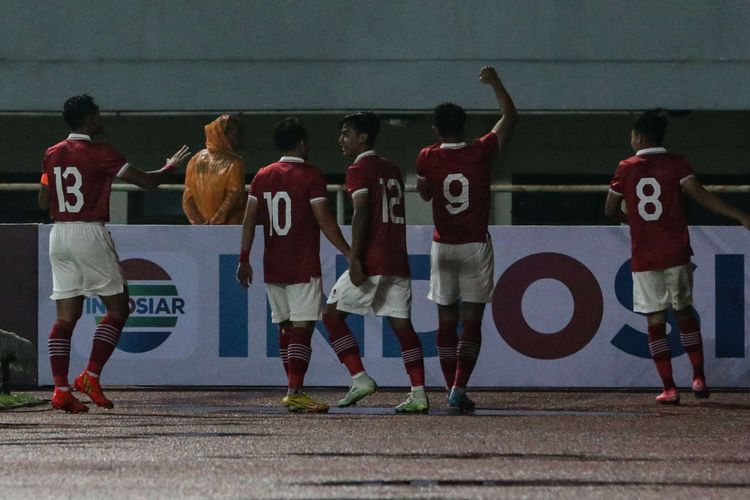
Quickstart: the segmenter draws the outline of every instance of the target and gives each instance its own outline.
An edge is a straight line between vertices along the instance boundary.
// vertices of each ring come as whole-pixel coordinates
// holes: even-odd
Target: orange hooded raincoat
[[[182,202],[183,209],[191,224],[242,224],[246,201],[245,184],[245,168],[243,160],[233,149],[226,137],[224,131],[230,115],[223,115],[205,126],[206,148],[194,155],[186,167],[185,189]]]

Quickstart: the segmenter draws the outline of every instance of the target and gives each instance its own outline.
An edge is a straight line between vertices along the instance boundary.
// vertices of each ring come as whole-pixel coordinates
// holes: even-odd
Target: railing
[[[552,185],[530,184],[492,184],[491,191],[497,193],[530,193],[534,192],[563,193],[607,192],[609,185]],[[336,202],[336,211],[338,224],[344,224],[345,185],[340,184],[331,184],[327,186],[327,191],[337,193]],[[710,185],[704,187],[709,191],[719,193],[750,193],[750,185]],[[0,191],[38,191],[39,183],[0,183]],[[113,183],[112,190],[118,192],[134,192],[143,191],[139,187],[129,184]],[[163,184],[156,190],[167,191],[184,191],[184,184]],[[405,192],[416,192],[416,185],[406,184]]]

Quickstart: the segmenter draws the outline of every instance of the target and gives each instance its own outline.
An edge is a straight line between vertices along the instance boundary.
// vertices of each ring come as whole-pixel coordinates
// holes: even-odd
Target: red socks
[[[424,386],[425,377],[422,346],[416,333],[411,325],[403,330],[394,330],[400,344],[403,362],[411,383],[411,387],[417,387]]]
[[[290,341],[290,329],[283,327],[279,324],[279,352],[280,356],[287,378],[289,377],[289,370],[288,349]]]
[[[289,340],[288,350],[289,388],[297,390],[302,389],[305,375],[308,368],[311,354],[311,342],[312,330],[305,328],[293,327],[285,330]]]
[[[666,335],[666,324],[662,323],[660,324],[648,325],[648,332],[649,350],[665,389],[675,388],[675,384],[672,375],[671,352]]]
[[[451,321],[439,321],[436,343],[441,368],[446,383],[446,387],[451,388],[455,379],[457,362],[457,349],[458,345],[457,328],[457,321],[453,320]]]
[[[357,342],[343,318],[334,313],[324,313],[323,318],[324,324],[329,333],[331,344],[340,361],[344,364],[352,376],[365,371],[361,359]]]
[[[457,353],[458,355],[456,372],[453,386],[461,388],[466,388],[470,377],[476,364],[481,345],[481,321],[463,320],[463,331],[458,343]]]
[[[704,358],[703,353],[702,338],[699,325],[694,316],[687,319],[683,319],[678,321],[681,343],[684,349],[687,353],[693,368],[693,378],[698,378],[705,379],[704,368]]]
[[[48,340],[48,347],[50,363],[55,387],[69,387],[68,374],[70,355],[71,338],[75,324],[59,319],[53,325]]]
[[[92,349],[87,368],[88,371],[98,376],[101,372],[104,365],[108,360],[113,352],[119,340],[122,329],[126,321],[107,313],[96,328],[94,333]]]

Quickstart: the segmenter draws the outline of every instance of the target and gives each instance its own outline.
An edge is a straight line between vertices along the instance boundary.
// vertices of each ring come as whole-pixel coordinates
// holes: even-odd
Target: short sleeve
[[[98,160],[101,167],[108,173],[114,176],[119,176],[126,170],[129,165],[128,162],[124,156],[112,146],[108,144],[101,144],[100,147],[99,156]]]
[[[416,174],[420,177],[425,178],[427,174],[428,165],[427,152],[427,148],[421,150],[416,159]]]
[[[252,200],[256,202],[258,201],[258,197],[260,193],[260,172],[257,173],[253,179],[249,187],[248,194],[248,199]]]
[[[367,193],[369,188],[369,183],[367,177],[366,170],[357,165],[353,165],[348,168],[346,176],[346,191],[353,197],[360,193]]]
[[[499,138],[495,132],[490,132],[475,140],[474,144],[479,147],[479,148],[482,153],[482,159],[488,159],[493,156],[499,151],[500,147],[500,143]]]
[[[693,168],[689,161],[683,160],[680,165],[679,174],[679,181],[681,185],[688,179],[695,176],[695,173]]]
[[[310,179],[308,195],[310,203],[315,203],[327,200],[327,188],[325,179],[321,171],[317,169],[314,169]]]
[[[610,180],[609,191],[615,195],[624,196],[623,187],[623,170],[624,168],[622,164],[619,164],[611,181]]]

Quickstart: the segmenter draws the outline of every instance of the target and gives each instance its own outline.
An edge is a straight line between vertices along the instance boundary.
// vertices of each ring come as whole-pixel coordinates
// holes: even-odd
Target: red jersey
[[[258,204],[258,220],[263,224],[265,245],[264,256],[264,281],[268,283],[287,284],[308,283],[312,277],[321,277],[320,254],[320,231],[312,209],[312,204],[326,201],[326,182],[320,169],[305,162],[301,158],[291,157],[283,157],[278,161],[260,169],[250,185],[249,198]]]
[[[130,166],[125,158],[111,145],[92,142],[89,136],[81,134],[70,134],[67,139],[47,149],[42,165],[43,175],[47,178],[50,200],[50,218],[56,221],[77,221],[88,222],[109,220],[109,208],[112,179],[121,175]]]
[[[404,192],[404,185],[400,171],[397,166],[370,150],[359,155],[347,170],[346,177],[346,189],[353,198],[360,193],[368,193],[370,205],[370,218],[369,233],[367,237],[367,247],[364,264],[365,274],[369,276],[382,275],[410,277],[407,255]]]
[[[462,143],[456,144],[438,143],[422,149],[417,158],[416,165],[417,175],[425,179],[432,195],[432,209],[435,228],[433,240],[440,243],[459,244],[486,241],[491,201],[491,159],[500,147],[499,137],[491,132],[475,140],[470,144]]]
[[[688,263],[692,254],[684,207],[684,199],[681,187],[683,182],[694,175],[693,168],[685,158],[679,155],[667,153],[664,148],[648,148],[619,163],[618,167],[610,184],[610,192],[624,197],[631,237],[632,258],[631,263],[631,271],[636,272],[664,269]]]

